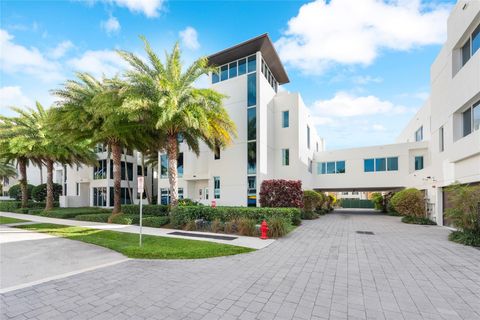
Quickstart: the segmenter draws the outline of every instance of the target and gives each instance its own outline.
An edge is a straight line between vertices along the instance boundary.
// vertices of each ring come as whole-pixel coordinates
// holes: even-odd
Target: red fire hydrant
[[[267,233],[269,229],[267,224],[265,220],[263,220],[263,221],[260,228],[261,233],[261,237],[259,238],[264,239],[268,239]]]

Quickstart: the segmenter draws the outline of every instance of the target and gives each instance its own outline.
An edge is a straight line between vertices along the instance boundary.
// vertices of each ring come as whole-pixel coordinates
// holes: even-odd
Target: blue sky
[[[423,1],[417,0],[382,0],[278,1],[208,1],[115,0],[63,1],[10,1],[0,2],[0,114],[11,114],[8,105],[31,106],[36,99],[46,106],[54,101],[48,90],[58,87],[77,70],[101,74],[113,75],[124,67],[122,60],[115,54],[114,49],[124,49],[142,54],[142,46],[137,35],[145,35],[158,52],[171,49],[175,41],[180,41],[186,63],[192,62],[195,58],[215,52],[268,31],[274,42],[292,82],[284,86],[284,90],[300,92],[314,119],[319,134],[326,139],[327,149],[334,149],[388,143],[392,143],[414,113],[424,103],[429,91],[429,70],[446,36],[446,20],[454,0]]]

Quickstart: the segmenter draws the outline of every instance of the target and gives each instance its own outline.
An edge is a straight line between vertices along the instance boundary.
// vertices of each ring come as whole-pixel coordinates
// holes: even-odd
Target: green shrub
[[[196,201],[192,200],[188,198],[183,198],[185,199],[179,199],[178,201],[178,205],[181,206],[195,206],[202,205],[202,204]]]
[[[452,241],[466,245],[478,247],[480,247],[480,233],[474,232],[470,230],[462,231],[458,230],[460,231],[453,231],[449,236],[449,240]]]
[[[32,198],[36,201],[40,202],[46,200],[47,192],[47,185],[45,184],[41,184],[34,187],[33,186],[32,193]],[[60,196],[62,193],[62,186],[59,184],[54,183],[53,185],[54,201],[58,201]]]
[[[247,218],[240,218],[238,221],[238,232],[240,235],[249,236],[254,236],[257,234],[256,227],[256,220]]]
[[[287,218],[292,224],[297,225],[301,224],[301,214],[299,208],[272,208],[230,207],[218,207],[214,208],[207,206],[185,206],[172,209],[171,216],[171,223],[174,228],[182,228],[186,225],[188,221],[199,219],[203,219],[207,221],[212,221],[217,219],[223,222],[226,222],[243,218],[247,218],[255,220],[258,223],[265,219],[276,216]]]
[[[29,208],[19,208],[14,211],[16,213],[24,214],[28,214],[29,212]]]
[[[38,215],[42,213],[43,211],[43,209],[28,209],[28,214],[34,215]]]
[[[169,214],[170,207],[167,205],[145,205],[142,207],[142,211],[143,215],[147,216],[168,216]],[[140,209],[139,210],[139,205],[122,205],[122,212],[125,214],[139,215]]]
[[[428,218],[424,217],[405,216],[404,216],[401,221],[405,223],[411,224],[428,225],[436,225],[436,223]]]
[[[10,187],[8,193],[10,198],[15,198],[13,199],[20,200],[21,198],[21,189],[20,184],[16,184],[16,185]],[[31,199],[32,197],[32,191],[35,185],[27,184],[28,195],[28,199]]]
[[[423,193],[419,190],[414,188],[410,188],[398,192],[391,198],[391,202],[395,211],[402,215],[406,216],[425,217],[425,208],[424,197]]]
[[[152,217],[146,217],[142,219],[142,225],[148,227],[154,227],[158,228],[168,224],[170,221],[169,217],[167,216],[154,216]]]
[[[311,190],[305,190],[303,193],[303,207],[305,211],[313,211],[321,204],[322,200],[322,195],[319,193],[315,191]]]
[[[278,238],[283,236],[287,234],[289,225],[290,224],[288,219],[287,219],[283,217],[276,216],[269,218],[267,221],[269,230],[268,231],[268,236],[274,238]]]
[[[83,221],[100,222],[104,222],[104,223],[108,222],[108,219],[110,215],[110,213],[98,213],[96,214],[86,214],[78,215],[74,218],[77,220]]]
[[[471,231],[480,234],[480,186],[475,186],[455,184],[446,188],[448,200],[452,207],[445,210],[446,216],[453,224],[456,227],[463,231]]]
[[[374,192],[371,196],[371,200],[374,204],[374,208],[377,210],[385,211],[384,210],[384,198],[382,194],[378,192]]]
[[[21,203],[18,201],[7,200],[4,200],[0,201],[0,211],[7,212],[16,212],[16,210],[20,207]]]
[[[105,209],[103,209],[92,207],[82,207],[80,208],[59,208],[47,211],[44,211],[39,214],[42,216],[49,217],[53,218],[68,219],[76,218],[76,216],[81,215],[95,214],[102,213],[108,213],[109,211]]]
[[[311,220],[319,218],[319,214],[315,211],[304,211],[306,210],[302,211],[302,215],[301,218],[305,220]]]
[[[118,215],[114,215],[110,220],[111,223],[118,224],[130,225],[134,223],[133,219],[131,215],[119,214]]]

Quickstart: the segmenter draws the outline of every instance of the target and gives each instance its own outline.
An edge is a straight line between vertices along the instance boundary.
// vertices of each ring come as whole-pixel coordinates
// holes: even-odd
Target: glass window
[[[238,75],[242,75],[246,73],[246,59],[244,58],[245,59],[240,59],[238,62]]]
[[[167,178],[168,176],[168,161],[167,154],[162,154],[160,157],[161,166],[160,171],[160,177],[163,178]]]
[[[397,171],[398,169],[398,157],[390,157],[388,158],[387,159],[387,170],[390,171]]]
[[[248,109],[248,129],[247,127],[248,133],[248,140],[255,140],[256,138],[256,108],[254,107]]]
[[[364,159],[364,172],[374,172],[374,159]]]
[[[179,178],[181,178],[183,177],[184,169],[184,160],[183,153],[179,153],[177,160],[177,173]]]
[[[256,172],[256,142],[250,142],[248,143],[247,158],[247,170],[248,174],[255,174]]]
[[[416,156],[415,159],[415,170],[422,170],[424,167],[424,160],[423,156]]]
[[[470,41],[469,39],[461,49],[462,55],[462,66],[463,66],[467,63],[470,58]]]
[[[335,172],[335,162],[327,162],[327,172],[325,173],[330,174],[334,174]]]
[[[247,64],[248,73],[255,71],[256,71],[256,56],[254,55],[249,57],[248,58],[248,66]]]
[[[107,161],[105,160],[100,160],[96,166],[94,166],[93,171],[93,179],[95,180],[102,179],[106,179],[107,167]]]
[[[216,176],[214,178],[214,198],[216,199],[220,199],[220,177]]]
[[[336,173],[343,173],[347,172],[345,170],[345,161],[337,161],[336,164]]]
[[[283,111],[282,114],[282,127],[284,128],[288,128],[289,126],[289,111]]]
[[[237,62],[234,62],[229,64],[229,78],[233,78],[237,76]]]
[[[421,126],[415,133],[415,141],[418,142],[423,140],[423,126]]]
[[[212,84],[216,83],[220,81],[220,78],[218,72],[218,68],[216,71],[212,72]]]
[[[311,127],[307,126],[307,148],[310,149],[310,128]]]
[[[472,129],[471,125],[472,121],[471,113],[471,109],[470,108],[464,112],[463,113],[463,135],[464,137],[471,133]]]
[[[474,31],[472,34],[472,55],[476,53],[476,52],[480,47],[480,24]]]
[[[384,158],[378,158],[376,159],[375,160],[375,166],[376,166],[375,170],[378,171],[386,171],[386,159]]]
[[[106,187],[102,187],[98,188],[93,188],[93,206],[100,206],[104,207],[107,206],[107,191]]]
[[[480,128],[480,101],[473,106],[473,130],[479,130]]]
[[[326,174],[326,163],[324,162],[318,162],[317,165],[317,174]]]
[[[228,67],[229,66],[225,65],[221,67],[221,81],[227,80],[228,78]]]
[[[440,126],[439,133],[439,150],[440,152],[444,151],[444,130],[443,125],[441,128]]]
[[[220,153],[221,151],[219,146],[217,146],[215,147],[214,156],[214,160],[219,160],[220,158]]]
[[[247,98],[248,106],[252,106],[256,105],[256,73],[253,73],[248,75],[247,86],[248,97]]]
[[[287,166],[289,166],[289,149],[282,149],[282,165]]]

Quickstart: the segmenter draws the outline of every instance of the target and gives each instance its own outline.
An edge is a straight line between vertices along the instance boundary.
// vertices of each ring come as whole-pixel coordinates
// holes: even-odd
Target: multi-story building
[[[95,149],[98,160],[98,165],[94,166],[56,166],[54,177],[55,182],[62,185],[63,189],[63,194],[60,198],[60,205],[63,207],[75,207],[88,206],[109,207],[113,206],[113,161],[111,158],[111,153],[102,145],[98,145]],[[125,204],[138,203],[139,199],[137,192],[137,177],[142,175],[142,165],[141,154],[136,151],[125,150],[122,154],[121,167],[121,203]],[[147,191],[149,197],[156,196],[156,172],[149,166],[144,166],[145,184]]]
[[[218,205],[256,206],[260,184],[266,179],[282,178],[287,179],[301,179],[306,187],[312,187],[314,178],[313,167],[314,153],[324,149],[323,140],[318,137],[315,127],[299,94],[279,90],[281,85],[289,82],[287,74],[268,36],[265,34],[209,56],[210,63],[217,66],[217,72],[210,75],[211,87],[227,96],[224,106],[237,127],[237,136],[232,145],[223,150],[210,150],[206,145],[202,145],[198,157],[181,142],[180,147],[179,170],[179,197],[186,197],[205,203],[215,200]],[[167,159],[166,154],[159,154],[159,197],[164,203],[169,201]]]
[[[454,7],[447,23],[447,40],[431,68],[431,96],[399,136],[395,144],[330,151],[324,151],[324,141],[317,135],[313,124],[299,94],[283,91],[280,86],[288,82],[288,77],[268,36],[263,35],[212,55],[208,58],[211,64],[218,67],[216,72],[210,75],[211,87],[228,96],[225,106],[238,129],[238,137],[230,147],[219,152],[213,152],[204,145],[198,158],[181,143],[181,176],[179,183],[181,195],[206,203],[214,199],[221,205],[257,205],[258,187],[264,179],[291,179],[302,180],[304,189],[313,189],[341,193],[348,192],[391,191],[414,187],[424,191],[426,205],[432,218],[440,225],[444,224],[443,213],[446,205],[445,188],[454,182],[463,183],[479,183],[480,179],[480,1],[459,1]],[[167,156],[159,154],[159,198],[168,203]]]

